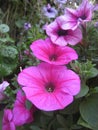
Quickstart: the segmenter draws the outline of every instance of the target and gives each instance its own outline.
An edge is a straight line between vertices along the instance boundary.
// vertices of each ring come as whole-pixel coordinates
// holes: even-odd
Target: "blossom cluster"
[[[25,123],[29,123],[33,121],[33,115],[34,109],[32,106],[30,109],[26,108],[26,97],[22,92],[20,89],[17,93],[16,100],[14,103],[12,111],[11,109],[6,109],[4,110],[3,123],[2,129],[4,130],[8,129],[9,130],[16,130],[16,126],[21,126],[25,124]]]
[[[78,94],[79,93],[81,88],[80,77],[73,71],[67,68],[67,64],[68,64],[74,60],[78,60],[78,55],[76,51],[71,47],[80,43],[82,39],[82,32],[83,28],[85,28],[87,22],[91,21],[92,17],[93,9],[94,9],[92,4],[87,0],[83,0],[80,6],[76,9],[66,8],[65,11],[64,15],[59,16],[55,20],[45,27],[46,35],[47,33],[47,38],[45,39],[39,39],[35,41],[30,45],[30,49],[32,50],[33,55],[41,61],[40,65],[28,67],[22,70],[18,75],[18,76],[17,80],[20,85],[22,90],[19,90],[17,93],[16,100],[13,107],[13,110],[9,109],[5,109],[4,113],[3,122],[3,130],[9,129],[10,130],[16,130],[15,126],[20,126],[26,123],[29,123],[33,121],[33,117],[34,109],[32,106],[29,110],[26,106],[26,100],[28,100],[37,108],[41,110],[47,111],[51,111],[63,109],[73,102],[74,100],[74,96]],[[48,4],[47,10],[51,12],[51,8]]]

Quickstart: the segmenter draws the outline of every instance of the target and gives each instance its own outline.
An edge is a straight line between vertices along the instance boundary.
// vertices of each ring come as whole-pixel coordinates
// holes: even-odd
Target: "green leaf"
[[[32,130],[42,130],[37,126],[34,125],[30,127],[31,129]]]
[[[15,65],[12,66],[13,65],[9,65],[2,63],[4,64],[0,64],[0,69],[1,67],[0,72],[0,77],[8,76],[9,75],[13,72],[14,66]],[[15,67],[16,67],[17,66],[15,66]]]
[[[80,99],[77,99],[75,100],[68,106],[62,110],[58,111],[62,114],[72,114],[76,113],[79,109]]]
[[[57,114],[57,120],[60,124],[62,127],[66,128],[66,130],[68,130],[68,126],[67,122],[63,116],[59,114],[58,116]]]
[[[98,87],[95,87],[94,89],[97,94],[98,92]]]
[[[4,46],[4,45],[0,47],[0,76],[2,77],[3,76],[7,76],[11,74],[11,72],[12,74],[14,70],[17,66],[18,62],[18,52],[16,48],[11,46]]]
[[[54,114],[54,112],[52,111],[42,111],[42,113],[43,113],[47,116],[53,116]]]
[[[15,22],[15,23],[18,28],[22,28],[25,22],[25,20],[24,19],[20,19]]]
[[[0,111],[0,130],[2,130],[2,123],[3,115],[3,111]]]
[[[87,128],[88,128],[92,129],[90,125],[80,117],[78,121],[78,124]]]
[[[47,116],[42,113],[40,117],[40,122],[42,127],[47,127],[48,124],[52,118],[53,117]]]
[[[56,130],[67,130],[69,129],[63,128],[59,128]]]
[[[16,59],[18,54],[18,52],[16,48],[17,47],[11,46],[1,46],[0,50],[1,48],[1,55],[5,58],[10,58],[12,60]]]
[[[98,74],[98,69],[94,68],[93,68],[89,71],[91,72],[89,76],[89,78],[92,78],[97,76]]]
[[[71,130],[77,130],[82,129],[83,125],[82,127],[79,123],[79,125],[77,124],[73,124],[71,128]]]
[[[34,114],[34,118],[33,125],[36,126],[41,127],[40,116],[41,116],[41,112],[37,110],[36,110]]]
[[[80,113],[84,121],[85,120],[94,130],[98,130],[98,93],[94,94],[93,94],[87,97],[86,100],[83,101],[80,106]]]
[[[31,109],[32,105],[32,103],[30,101],[26,100],[26,107],[29,111]]]
[[[75,98],[79,98],[84,96],[88,93],[89,89],[89,87],[87,85],[83,84],[82,86],[81,84],[81,89],[78,95],[75,96]]]
[[[1,33],[5,33],[9,32],[9,26],[5,24],[1,24],[0,27],[0,31]]]
[[[0,42],[4,43],[8,42],[12,42],[13,44],[14,40],[9,37],[9,35],[4,36],[6,37],[0,38]]]
[[[94,65],[91,61],[87,60],[88,61],[84,63],[84,62],[81,63],[77,61],[74,62],[76,63],[71,63],[71,66],[73,70],[74,70],[80,75],[81,79],[85,80],[84,79],[86,80],[90,78],[94,77],[98,75],[98,69],[95,68],[95,63]]]

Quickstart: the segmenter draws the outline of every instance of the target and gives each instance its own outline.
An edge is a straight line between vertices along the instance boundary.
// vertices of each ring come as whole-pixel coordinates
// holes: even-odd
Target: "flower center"
[[[52,61],[56,61],[57,59],[57,55],[55,54],[53,54],[49,56],[49,60]]]
[[[68,34],[68,30],[64,30],[60,29],[60,31],[59,29],[57,33],[58,35],[59,36],[64,36]]]
[[[54,84],[50,82],[46,84],[45,87],[48,92],[53,92],[55,88]]]
[[[84,13],[83,15],[79,17],[83,20],[85,20],[86,19],[86,15]]]
[[[47,11],[50,13],[52,13],[53,12],[50,7],[49,9],[48,7]]]

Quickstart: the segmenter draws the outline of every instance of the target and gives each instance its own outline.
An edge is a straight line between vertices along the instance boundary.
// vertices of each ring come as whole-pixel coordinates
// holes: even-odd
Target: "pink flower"
[[[70,27],[73,31],[74,30],[81,24],[79,23],[84,24],[86,22],[91,21],[92,15],[92,10],[93,12],[92,7],[92,6],[89,2],[88,0],[83,0],[81,4],[78,8],[79,9],[73,10],[75,9],[66,8],[65,13],[66,14],[57,18],[58,23],[60,24],[62,29],[70,29]]]
[[[29,100],[38,108],[42,110],[49,111],[55,110],[62,109],[67,106],[71,103],[73,102],[73,96],[79,93],[80,89],[80,81],[79,76],[72,71],[68,69],[64,66],[61,66],[53,65],[45,63],[42,63],[37,66],[29,67],[23,70],[18,76],[18,83],[23,86],[25,86],[21,88],[24,90],[24,91],[28,100]]]
[[[61,46],[56,46],[58,45],[53,44],[49,38],[48,38],[44,40],[40,39],[33,42],[30,47],[33,52],[34,55],[39,59],[43,61],[47,62],[51,64],[59,65],[68,64],[70,61],[75,60],[79,57],[78,56],[74,49],[71,48],[66,46],[65,47]]]
[[[12,110],[8,109],[6,109],[4,110],[3,123],[2,130],[16,130],[15,125],[13,121],[13,115]]]
[[[80,42],[82,38],[82,33],[80,29],[78,28],[75,30],[74,31],[70,29],[66,30],[62,29],[60,24],[59,24],[57,20],[55,20],[55,21],[48,25],[46,29],[46,32],[47,34],[50,38],[53,43],[58,45],[63,46],[68,45],[66,44],[74,45]]]
[[[18,91],[17,94],[16,100],[14,104],[13,113],[14,117],[13,120],[16,126],[20,126],[26,123],[29,123],[33,121],[33,112],[31,108],[30,110],[26,108],[26,99],[25,95],[22,94],[22,91]]]

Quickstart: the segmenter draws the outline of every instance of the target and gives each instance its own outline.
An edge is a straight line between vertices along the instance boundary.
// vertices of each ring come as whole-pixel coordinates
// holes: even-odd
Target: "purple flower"
[[[6,81],[3,81],[0,85],[0,92],[3,92],[9,85],[10,84]]]
[[[92,8],[92,4],[89,3],[88,0],[83,0],[81,4],[76,10],[68,8],[66,8],[65,13],[65,14],[57,18],[58,23],[61,25],[62,29],[70,29],[70,28],[74,30],[78,27],[80,23],[83,24],[85,22],[87,22],[91,20],[92,16],[92,10],[93,12]]]
[[[93,6],[93,11],[97,11],[98,9],[98,4],[97,4]]]
[[[65,4],[67,1],[68,0],[55,0],[55,3]]]
[[[31,28],[31,24],[27,22],[28,23],[24,23],[24,29],[27,30]]]
[[[53,6],[52,8],[50,4],[48,4],[48,5],[43,7],[43,14],[49,18],[55,18],[58,12],[57,11]]]
[[[46,32],[47,34],[50,38],[53,43],[58,45],[63,46],[68,45],[66,44],[74,45],[78,43],[82,40],[82,33],[80,29],[78,28],[74,30],[74,31],[70,29],[66,30],[63,29],[59,26],[61,26],[56,19],[55,21],[48,25],[46,29]]]
[[[1,100],[5,99],[6,95],[5,96],[4,91],[9,85],[10,84],[6,81],[3,81],[0,85],[0,100]]]
[[[98,27],[98,23],[97,21],[94,25],[97,29]]]

